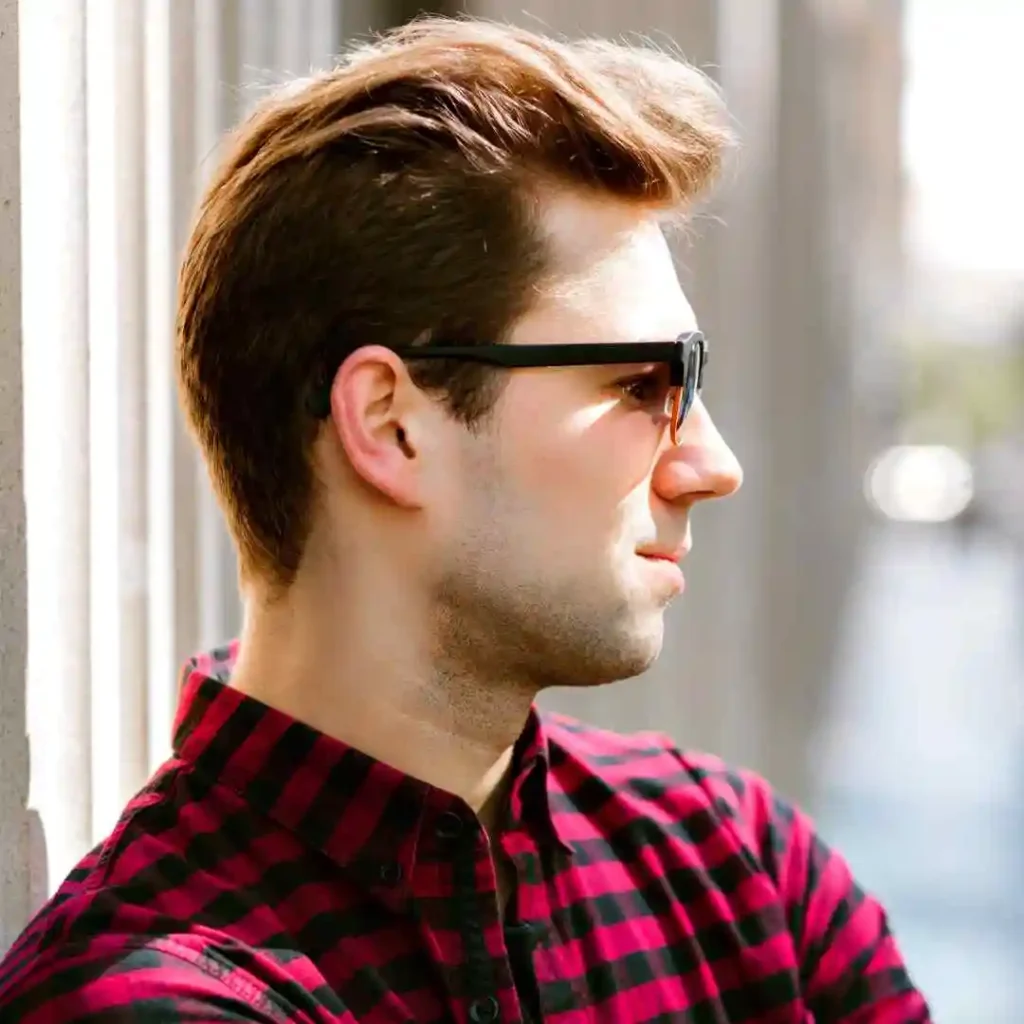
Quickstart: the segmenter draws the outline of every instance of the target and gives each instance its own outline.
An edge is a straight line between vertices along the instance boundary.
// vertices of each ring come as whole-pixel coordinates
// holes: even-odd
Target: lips
[[[685,587],[685,581],[680,562],[687,552],[687,547],[675,549],[646,549],[638,551],[637,555],[650,566],[648,571],[655,578],[660,580],[660,585],[667,585],[674,595],[681,594]]]
[[[638,549],[637,554],[645,558],[656,561],[664,561],[679,564],[686,556],[689,552],[690,548],[690,544],[683,544],[678,547],[670,549],[666,548],[646,548]]]
[[[677,554],[669,553],[640,552],[641,556],[650,560],[657,561],[664,561],[675,564],[678,564],[682,556]]]

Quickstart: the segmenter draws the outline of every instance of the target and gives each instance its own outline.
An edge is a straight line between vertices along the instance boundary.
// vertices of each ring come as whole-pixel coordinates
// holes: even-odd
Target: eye
[[[617,382],[617,386],[627,398],[639,405],[664,405],[668,389],[668,373],[662,369],[634,375]]]

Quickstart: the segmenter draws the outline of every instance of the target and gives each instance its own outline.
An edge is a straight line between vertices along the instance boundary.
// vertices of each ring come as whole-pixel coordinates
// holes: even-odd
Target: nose
[[[704,500],[727,497],[735,493],[742,486],[743,472],[740,463],[718,430],[703,403],[698,400],[688,414],[682,426],[682,434],[678,445],[668,447],[661,453],[652,477],[652,486],[659,497],[666,502],[691,504]]]

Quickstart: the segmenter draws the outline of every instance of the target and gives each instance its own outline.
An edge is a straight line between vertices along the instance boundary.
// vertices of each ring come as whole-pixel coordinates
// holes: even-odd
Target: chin
[[[630,662],[640,666],[633,674],[645,671],[657,660],[663,650],[665,637],[665,606],[659,605],[655,610],[649,609],[643,614],[636,617],[629,632],[629,637],[623,645],[624,652],[628,652]]]
[[[664,624],[660,614],[653,620],[649,619],[643,623],[634,622],[624,628],[610,629],[603,633],[600,645],[593,645],[580,660],[577,672],[572,674],[576,682],[568,684],[581,687],[607,685],[641,675],[653,665],[662,652],[664,639]]]
[[[661,654],[664,646],[664,624],[659,615],[656,629],[637,636],[628,653],[632,656],[627,659],[632,669],[625,678],[643,673],[655,663]]]

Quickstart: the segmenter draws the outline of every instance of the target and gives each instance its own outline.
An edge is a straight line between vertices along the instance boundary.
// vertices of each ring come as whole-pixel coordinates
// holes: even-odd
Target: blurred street
[[[879,527],[869,542],[840,657],[840,677],[815,762],[823,766],[825,796],[817,816],[824,835],[846,852],[861,880],[884,900],[915,977],[932,1001],[936,1020],[948,1024],[1017,1024],[1024,1019],[1024,748],[1024,575],[1008,548],[987,537],[961,539],[946,527]]]

